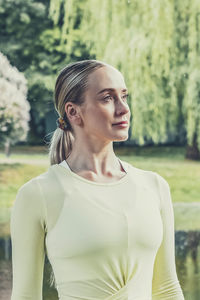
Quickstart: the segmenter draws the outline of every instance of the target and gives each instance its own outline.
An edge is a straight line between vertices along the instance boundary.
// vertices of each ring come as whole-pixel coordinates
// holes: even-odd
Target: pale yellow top
[[[169,185],[165,179],[156,172],[141,170],[124,161],[120,161],[127,174],[117,181],[108,183],[100,183],[88,180],[80,176],[62,164],[56,164],[49,167],[47,171],[28,181],[19,189],[12,209],[10,222],[12,249],[13,285],[11,300],[42,300],[42,290],[45,250],[54,272],[58,294],[60,300],[150,300],[158,299],[183,300],[184,298],[177,276],[175,264],[174,223],[174,216]]]

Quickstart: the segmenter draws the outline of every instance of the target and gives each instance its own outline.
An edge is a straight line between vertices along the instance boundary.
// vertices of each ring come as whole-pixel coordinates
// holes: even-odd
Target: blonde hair
[[[65,110],[65,104],[69,101],[76,104],[81,106],[84,102],[84,95],[88,87],[88,76],[95,70],[104,66],[108,66],[108,64],[97,60],[92,59],[88,60],[84,60],[76,62],[73,62],[69,64],[61,70],[56,80],[54,96],[55,101],[54,106],[60,117],[62,117],[68,125],[68,128],[64,130],[58,127],[54,132],[49,144],[49,156],[51,165],[59,163],[64,160],[68,157],[72,150],[74,138],[75,138],[72,126],[67,118]]]

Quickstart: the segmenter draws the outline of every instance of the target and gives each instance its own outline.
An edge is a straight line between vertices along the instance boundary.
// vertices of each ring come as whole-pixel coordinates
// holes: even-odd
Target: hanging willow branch
[[[133,119],[132,130],[132,136],[141,146],[147,140],[151,140],[155,143],[167,141],[169,135],[175,139],[180,128],[180,115],[182,115],[182,125],[187,134],[188,144],[192,145],[193,139],[196,132],[199,151],[200,149],[200,76],[199,72],[200,68],[199,54],[200,50],[200,0],[163,0],[159,1],[153,0],[123,0],[81,0],[51,0],[50,14],[56,25],[63,13],[62,37],[61,43],[66,45],[66,50],[70,55],[74,50],[74,42],[78,39],[86,46],[91,56],[107,62],[120,69],[123,74],[131,96],[131,107]],[[77,18],[81,19],[78,26]],[[61,12],[61,7],[65,10]]]

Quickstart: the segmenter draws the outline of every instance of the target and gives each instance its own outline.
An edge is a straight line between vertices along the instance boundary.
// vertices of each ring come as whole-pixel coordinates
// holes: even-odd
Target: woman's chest
[[[63,204],[58,217],[53,227],[47,234],[46,241],[46,245],[48,253],[51,257],[69,257],[86,255],[101,251],[106,252],[114,247],[133,250],[136,250],[144,248],[154,252],[159,246],[162,239],[162,221],[158,205],[159,200],[156,193],[149,189],[136,186],[131,188],[118,188],[114,189],[106,188],[92,189],[84,190],[79,187],[72,187],[63,194]]]

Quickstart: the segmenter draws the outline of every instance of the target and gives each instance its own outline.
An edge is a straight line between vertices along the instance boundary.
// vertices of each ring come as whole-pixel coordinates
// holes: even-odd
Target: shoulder
[[[49,180],[50,178],[50,174],[49,170],[36,176],[27,181],[19,187],[17,194],[22,194],[24,195],[28,193],[31,194],[33,191],[35,195],[36,194],[40,194],[40,183],[45,180]]]
[[[154,172],[154,171],[142,169],[134,166],[132,164],[125,161],[122,161],[125,165],[132,179],[139,185],[148,187],[152,189],[157,189],[158,185],[158,177],[161,176],[157,174],[159,173]]]
[[[28,218],[29,224],[32,222],[45,226],[46,220],[46,209],[45,207],[43,195],[41,191],[38,181],[39,176],[33,178],[21,185],[17,192],[15,199],[11,208],[11,225],[13,229],[13,225],[17,224],[23,220]]]
[[[131,175],[135,177],[135,179],[139,179],[139,182],[147,184],[150,186],[158,188],[157,187],[159,186],[165,188],[169,188],[169,185],[166,179],[158,173],[154,171],[138,168],[129,163],[125,161],[122,162],[125,163]]]
[[[170,188],[168,183],[166,179],[158,173],[154,171],[141,169],[136,167],[129,163],[125,161],[121,161],[126,165],[132,180],[135,183],[142,188],[148,189],[152,191],[159,199],[159,207],[161,208],[162,204],[163,206],[163,201],[168,201],[166,200],[162,200],[165,198],[170,199]]]
[[[62,181],[60,177],[56,174],[55,170],[58,165],[57,164],[55,165],[50,165],[46,171],[46,172],[40,174],[35,177],[24,183],[18,190],[16,198],[21,198],[21,202],[25,201],[31,205],[33,205],[37,204],[42,206],[45,207],[49,205],[49,203],[55,201],[55,198],[61,197],[61,193],[64,193],[62,185]]]
[[[26,182],[18,189],[18,193],[26,193],[34,191],[34,193],[41,193],[41,187],[45,185],[50,188],[51,187],[55,184],[55,175],[53,171],[53,169],[54,165],[50,165],[46,171],[32,178]]]
[[[44,195],[43,191],[42,186],[44,182],[48,183],[48,186],[51,186],[53,180],[51,172],[52,173],[49,169],[45,172],[40,174],[35,177],[32,178],[20,186],[17,192],[14,203],[14,208],[17,207],[21,207],[32,209],[38,210],[38,207],[40,207],[42,212],[44,209],[44,205],[45,207],[44,200]]]

